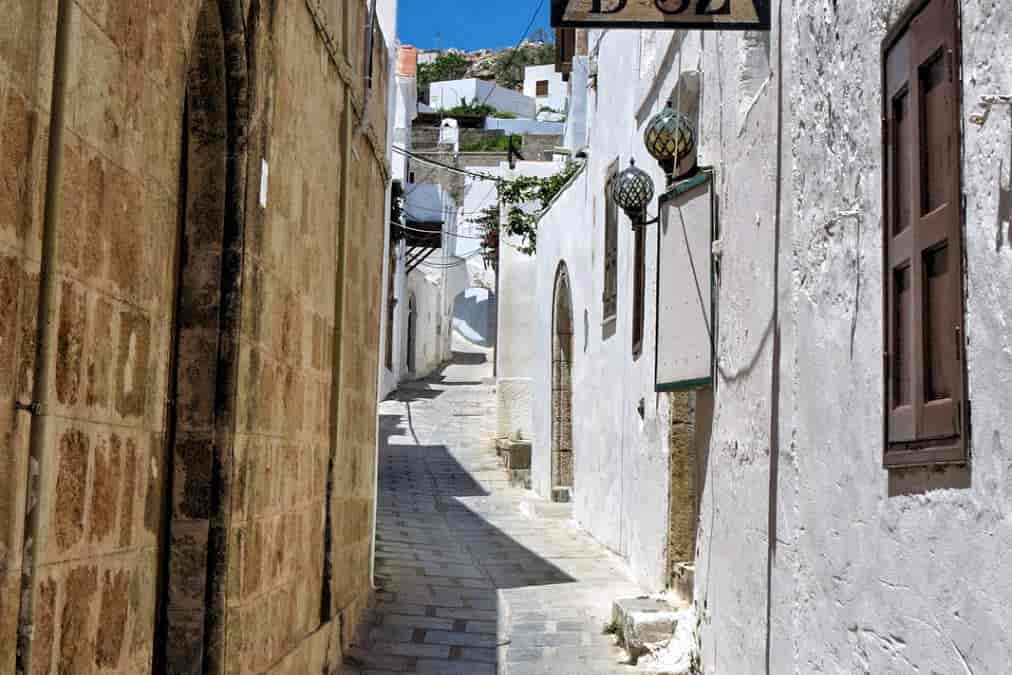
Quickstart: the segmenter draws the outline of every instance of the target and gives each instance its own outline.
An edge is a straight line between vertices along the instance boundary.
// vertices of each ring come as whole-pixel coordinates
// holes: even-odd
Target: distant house
[[[498,86],[491,82],[472,78],[458,80],[435,82],[430,85],[429,94],[429,106],[434,110],[445,110],[470,102],[486,103],[499,111],[512,113],[522,118],[533,119],[538,111],[535,99],[513,90]]]
[[[437,60],[441,53],[439,50],[425,50],[423,51],[419,51],[417,57],[417,65],[424,65],[433,63]]]
[[[565,112],[568,98],[566,83],[563,81],[562,74],[556,71],[554,63],[536,66],[530,66],[525,69],[525,74],[523,91],[524,95],[535,100],[537,112],[547,107],[559,113]]]

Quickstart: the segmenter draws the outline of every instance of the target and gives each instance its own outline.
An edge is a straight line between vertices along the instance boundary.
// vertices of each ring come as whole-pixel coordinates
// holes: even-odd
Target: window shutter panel
[[[644,333],[645,297],[645,225],[639,225],[635,227],[634,241],[634,285],[632,338],[633,346],[633,353],[637,356],[641,353]]]
[[[959,40],[955,0],[932,0],[924,3],[887,50],[884,70],[885,224],[883,236],[885,245],[886,411],[887,442],[895,447],[888,449],[886,464],[919,464],[965,460],[965,368],[962,355],[963,332],[962,225],[960,162]]]
[[[922,383],[919,391],[922,407],[918,427],[918,440],[936,439],[956,436],[959,432],[963,390],[960,351],[962,312],[962,249],[959,161],[959,140],[956,24],[954,0],[933,0],[914,20],[912,26],[915,85],[919,107],[917,120],[920,145],[916,249],[921,270]]]
[[[916,329],[913,307],[913,230],[911,218],[914,187],[915,141],[909,75],[910,32],[908,32],[890,50],[886,64],[886,92],[884,133],[886,145],[886,275],[884,287],[886,291],[887,379],[886,393],[888,422],[888,441],[892,443],[912,441],[916,439],[914,391],[916,358],[914,340]]]
[[[576,31],[572,28],[558,28],[555,32],[556,58],[555,71],[567,75],[572,72],[572,63],[576,45]]]

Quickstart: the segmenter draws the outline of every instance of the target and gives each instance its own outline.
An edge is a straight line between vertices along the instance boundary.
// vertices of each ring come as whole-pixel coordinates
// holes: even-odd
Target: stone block
[[[95,640],[92,609],[95,604],[94,600],[98,587],[98,575],[96,566],[84,565],[73,570],[68,574],[65,586],[65,603],[62,614],[58,673],[88,674],[93,672],[95,645]]]
[[[532,445],[530,441],[517,441],[509,439],[499,439],[496,447],[500,450],[500,454],[504,459],[507,470],[520,469],[530,469],[531,465],[531,457]]]
[[[646,597],[618,599],[613,603],[612,622],[619,629],[621,638],[633,662],[645,653],[657,651],[667,645],[674,633],[677,623],[677,613],[671,605],[663,600]]]
[[[55,541],[60,552],[66,552],[81,541],[84,529],[84,516],[90,446],[90,438],[83,431],[76,429],[68,429],[60,437],[56,496],[53,514]]]
[[[126,627],[130,597],[129,592],[131,577],[130,572],[123,570],[113,571],[108,569],[104,575],[98,632],[96,662],[100,667],[114,669],[119,666],[126,635]]]

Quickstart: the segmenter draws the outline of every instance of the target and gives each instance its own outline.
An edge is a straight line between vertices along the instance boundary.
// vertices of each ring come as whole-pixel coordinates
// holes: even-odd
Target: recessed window
[[[918,3],[886,39],[883,69],[883,114],[885,225],[884,229],[885,395],[886,436],[885,465],[894,467],[965,462],[968,430],[967,425],[963,326],[962,221],[960,163],[959,48],[955,0],[926,0]]]
[[[642,352],[645,316],[645,286],[646,274],[645,265],[646,227],[642,225],[635,225],[634,230],[633,289],[632,346],[633,357],[638,357]]]
[[[602,310],[603,338],[606,339],[614,334],[617,311],[618,291],[617,287],[618,247],[618,207],[612,195],[611,184],[618,170],[619,162],[617,157],[609,166],[606,181],[605,200],[603,274]]]
[[[549,80],[540,80],[536,82],[536,97],[545,97],[549,95]]]

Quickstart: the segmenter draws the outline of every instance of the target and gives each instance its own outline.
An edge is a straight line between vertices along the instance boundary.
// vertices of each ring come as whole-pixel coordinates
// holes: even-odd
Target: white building
[[[485,103],[500,111],[512,113],[522,118],[533,119],[537,111],[536,103],[534,99],[513,90],[498,86],[491,82],[473,78],[430,83],[429,106],[434,110],[443,110],[470,103]]]
[[[500,341],[512,331],[533,334],[533,482],[538,494],[572,493],[574,518],[629,562],[638,579],[657,589],[672,583],[672,573],[696,567],[690,592],[697,611],[699,655],[704,673],[1004,673],[1012,661],[1012,592],[1005,581],[1004,553],[1012,547],[1012,425],[1006,412],[1012,378],[1009,108],[984,97],[1012,92],[1012,6],[987,0],[900,0],[887,14],[869,0],[832,11],[819,3],[786,3],[771,32],[590,31],[588,55],[574,58],[597,77],[572,80],[571,126],[579,102],[589,157],[579,175],[540,222],[536,257],[519,263],[535,267],[531,326],[509,327],[505,309],[499,313]],[[697,123],[699,165],[714,168],[708,184],[648,205],[647,216],[663,213],[638,244],[628,216],[609,208],[606,181],[633,157],[662,193],[666,183],[642,144],[644,126],[669,98]],[[711,384],[684,393],[658,392],[655,354],[657,329],[698,331],[700,314],[658,312],[658,300],[666,307],[693,304],[713,271]],[[711,260],[697,259],[699,287],[663,284],[666,237],[713,229],[717,234]],[[929,115],[936,140],[910,133],[910,123]],[[671,342],[656,357],[691,356],[691,344]],[[709,211],[680,208],[693,194],[708,194]],[[910,253],[908,231],[922,234],[925,246]]]
[[[440,185],[409,183],[407,152],[411,152],[411,125],[417,114],[416,49],[403,45],[398,51],[398,72],[394,99],[393,132],[394,146],[404,152],[393,152],[392,179],[400,183],[403,197],[403,222],[390,229],[399,236],[389,244],[384,281],[387,301],[381,325],[381,354],[379,371],[379,397],[387,397],[401,382],[426,377],[451,358],[451,337],[454,301],[470,283],[467,268],[455,253],[459,208],[452,196]]]
[[[529,66],[525,68],[523,91],[524,95],[536,101],[536,108],[539,113],[546,108],[557,113],[564,113],[567,107],[568,95],[568,87],[561,73],[557,72],[555,64],[545,64],[547,65]]]

